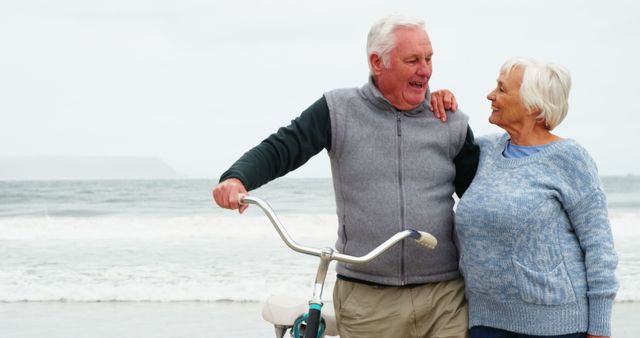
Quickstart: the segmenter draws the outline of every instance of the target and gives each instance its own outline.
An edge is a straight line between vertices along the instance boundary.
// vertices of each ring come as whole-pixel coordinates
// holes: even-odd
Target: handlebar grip
[[[237,196],[238,204],[240,205],[244,205],[248,203],[244,203],[244,197],[248,195],[246,194],[239,193]]]
[[[434,249],[437,245],[437,239],[432,235],[426,232],[414,230],[409,230],[413,233],[409,236],[412,238],[419,244],[431,249]]]

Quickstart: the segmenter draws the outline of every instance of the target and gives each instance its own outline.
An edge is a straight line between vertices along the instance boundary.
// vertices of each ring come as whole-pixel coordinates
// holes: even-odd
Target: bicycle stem
[[[317,304],[322,306],[322,297],[323,289],[327,274],[328,268],[333,258],[334,249],[326,247],[322,251],[320,257],[320,261],[316,275],[313,291],[313,295],[310,304]]]
[[[389,238],[365,255],[358,257],[340,253],[332,248],[326,247],[321,250],[300,245],[293,240],[269,205],[264,201],[259,198],[241,194],[237,195],[239,205],[254,204],[261,208],[272,224],[285,244],[294,251],[309,255],[320,257],[320,262],[317,270],[316,277],[313,289],[313,295],[309,303],[308,317],[299,317],[296,322],[301,318],[306,318],[308,324],[307,329],[314,338],[319,327],[321,318],[322,296],[328,268],[332,260],[348,263],[365,263],[370,261],[380,255],[398,242],[409,237],[419,244],[432,249],[437,245],[437,239],[430,234],[425,232],[413,230],[405,230],[397,233]],[[284,332],[281,327],[275,326],[280,338]],[[298,324],[294,324],[294,329],[292,329],[292,335],[297,328]]]

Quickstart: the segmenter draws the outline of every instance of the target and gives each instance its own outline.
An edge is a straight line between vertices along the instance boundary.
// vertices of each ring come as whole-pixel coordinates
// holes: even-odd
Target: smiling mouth
[[[410,81],[409,84],[411,87],[422,90],[423,89],[426,87],[426,81]]]

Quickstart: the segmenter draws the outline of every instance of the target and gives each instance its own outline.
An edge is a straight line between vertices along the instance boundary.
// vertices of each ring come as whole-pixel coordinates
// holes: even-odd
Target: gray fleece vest
[[[362,256],[400,230],[413,229],[430,232],[439,240],[435,251],[421,246],[410,239],[406,239],[369,263],[363,264],[338,264],[336,270],[340,275],[386,285],[402,285],[443,281],[458,278],[458,254],[453,238],[453,201],[455,170],[453,160],[460,150],[466,137],[468,117],[459,111],[448,116],[448,122],[444,124],[433,116],[426,102],[412,111],[398,111],[382,96],[371,80],[361,88],[340,89],[325,93],[330,113],[332,140],[330,156],[339,222],[337,251],[356,256]]]

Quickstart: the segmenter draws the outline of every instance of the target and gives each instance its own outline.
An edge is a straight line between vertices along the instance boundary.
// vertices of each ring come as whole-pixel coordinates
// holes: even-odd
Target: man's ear
[[[382,58],[378,55],[374,53],[373,53],[369,56],[369,60],[371,67],[372,72],[374,76],[380,75],[380,74],[384,68],[384,64]]]

